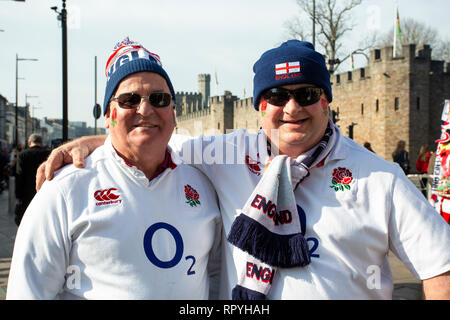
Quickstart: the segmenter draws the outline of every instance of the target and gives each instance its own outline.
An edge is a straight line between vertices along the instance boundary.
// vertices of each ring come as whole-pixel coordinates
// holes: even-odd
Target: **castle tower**
[[[208,107],[209,100],[210,96],[210,75],[208,74],[199,74],[198,77],[198,91],[201,95],[201,99],[202,99],[200,108],[198,109],[203,109]]]
[[[406,140],[406,147],[410,155],[410,162],[413,168],[421,145],[428,145],[433,151],[436,147],[435,141],[440,135],[440,122],[444,99],[450,96],[450,73],[444,69],[444,61],[435,61],[431,59],[431,48],[427,45],[418,48],[413,44],[403,45],[401,57],[392,57],[392,46],[371,50],[370,59],[367,67],[332,75],[331,80],[333,84],[333,100],[330,105],[332,109],[339,112],[339,120],[338,125],[344,135],[349,135],[349,126],[354,123],[354,140],[362,145],[365,141],[369,141],[376,153],[388,161],[392,161],[392,154],[399,140]]]

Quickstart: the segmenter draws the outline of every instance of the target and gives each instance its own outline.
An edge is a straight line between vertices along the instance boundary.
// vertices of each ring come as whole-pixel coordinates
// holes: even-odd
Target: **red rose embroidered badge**
[[[186,198],[187,199],[186,203],[187,203],[192,207],[196,206],[201,204],[199,200],[199,195],[197,191],[189,185],[185,185],[184,189]]]
[[[347,169],[342,167],[338,167],[333,170],[332,182],[332,186],[328,186],[336,191],[340,191],[338,190],[344,191],[344,188],[350,191],[351,187],[349,184],[353,181],[352,173]]]
[[[249,170],[254,174],[258,176],[261,175],[261,169],[259,166],[260,162],[258,160],[254,160],[248,155],[246,155],[245,158],[245,162]],[[259,153],[257,156],[259,157]]]

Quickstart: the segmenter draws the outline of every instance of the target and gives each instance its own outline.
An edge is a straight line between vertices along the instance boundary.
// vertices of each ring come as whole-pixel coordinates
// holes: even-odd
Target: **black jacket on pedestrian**
[[[27,207],[36,193],[36,173],[38,168],[41,163],[45,161],[50,153],[50,151],[43,147],[39,146],[34,146],[30,148],[23,151],[18,155],[16,165],[16,173],[15,192],[16,198],[21,200]]]

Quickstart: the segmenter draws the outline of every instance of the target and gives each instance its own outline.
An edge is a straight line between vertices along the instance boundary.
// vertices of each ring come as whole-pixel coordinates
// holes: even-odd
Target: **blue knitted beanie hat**
[[[175,102],[175,93],[169,77],[162,67],[162,64],[158,55],[149,51],[138,43],[131,41],[127,38],[116,45],[107,62],[105,71],[107,79],[106,86],[103,108],[103,114],[105,115],[111,98],[116,88],[123,79],[129,75],[138,72],[147,71],[159,74],[166,80],[173,99]]]
[[[266,51],[253,66],[254,76],[254,91],[253,93],[255,110],[259,110],[259,104],[260,96],[265,90],[286,85],[307,83],[315,85],[323,89],[328,100],[328,102],[332,102],[332,92],[329,73],[323,55],[316,51],[311,43],[297,40],[288,40],[276,48]]]

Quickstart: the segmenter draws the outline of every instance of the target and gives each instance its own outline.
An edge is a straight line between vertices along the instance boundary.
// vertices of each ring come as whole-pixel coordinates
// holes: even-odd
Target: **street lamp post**
[[[101,108],[99,104],[97,102],[97,56],[95,56],[94,65],[95,63],[94,70],[94,93],[95,99],[93,111],[93,115],[95,120],[95,133],[93,134],[97,135],[97,119],[100,117],[101,113]]]
[[[38,59],[32,59],[20,58],[19,59],[18,54],[16,54],[16,79],[15,106],[15,146],[18,147],[18,78],[18,62],[21,61],[38,61]]]
[[[61,12],[57,12],[57,7],[51,7],[51,9],[58,13],[57,19],[61,21],[62,29],[62,65],[63,101],[63,134],[62,138],[63,142],[68,141],[68,100],[67,77],[67,19],[66,0],[62,0],[62,8]]]
[[[38,98],[38,96],[34,96],[28,95],[26,93],[25,98],[25,141],[27,141],[28,137],[28,125],[27,127],[28,121],[29,107],[28,102],[28,98]],[[33,119],[30,120],[33,121]]]

